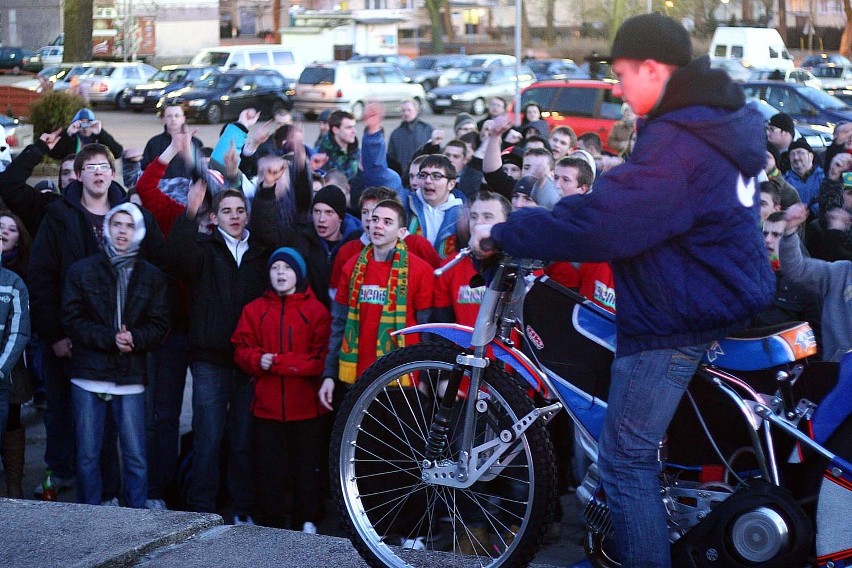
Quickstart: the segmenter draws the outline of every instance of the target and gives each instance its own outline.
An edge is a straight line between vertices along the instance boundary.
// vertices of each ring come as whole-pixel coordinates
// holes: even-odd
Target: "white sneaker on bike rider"
[[[420,536],[412,539],[401,538],[401,547],[405,549],[410,549],[420,551],[426,550],[426,546],[424,542],[424,537]]]

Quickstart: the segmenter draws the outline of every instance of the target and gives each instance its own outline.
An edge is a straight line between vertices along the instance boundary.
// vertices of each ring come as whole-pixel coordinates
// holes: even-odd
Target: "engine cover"
[[[812,522],[787,490],[775,486],[767,482],[758,480],[751,483],[749,487],[737,491],[713,509],[707,517],[672,545],[672,565],[680,567],[753,568],[759,567],[774,568],[800,568],[805,564],[812,547],[813,537]]]

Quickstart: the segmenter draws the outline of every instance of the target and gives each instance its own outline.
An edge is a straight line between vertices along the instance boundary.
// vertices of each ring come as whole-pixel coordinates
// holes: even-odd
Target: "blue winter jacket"
[[[765,157],[764,120],[758,111],[744,105],[743,91],[723,73],[709,68],[709,58],[703,56],[678,70],[670,79],[664,96],[645,121],[640,121],[638,141],[628,162],[607,172],[595,182],[592,193],[563,198],[552,211],[533,207],[513,213],[507,222],[493,227],[492,236],[501,249],[513,255],[554,260],[611,261],[618,296],[617,329],[617,355],[622,356],[643,350],[693,345],[711,341],[745,325],[747,320],[770,303],[776,285],[758,227],[758,189],[753,177],[761,170]]]

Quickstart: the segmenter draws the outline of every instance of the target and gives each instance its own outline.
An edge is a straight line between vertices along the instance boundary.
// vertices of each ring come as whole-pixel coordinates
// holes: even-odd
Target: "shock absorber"
[[[450,420],[458,391],[465,369],[460,365],[456,364],[450,374],[444,396],[431,424],[425,450],[425,459],[434,463],[443,453],[447,445],[447,438]]]

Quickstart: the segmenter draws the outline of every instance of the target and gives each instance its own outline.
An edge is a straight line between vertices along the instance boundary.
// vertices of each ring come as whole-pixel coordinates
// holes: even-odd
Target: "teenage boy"
[[[351,113],[344,111],[333,111],[328,120],[329,130],[327,134],[321,137],[315,149],[316,153],[328,158],[323,167],[327,170],[338,169],[344,172],[348,180],[352,180],[358,172],[358,164],[360,156],[360,151],[356,133],[356,119]]]
[[[64,328],[61,318],[61,298],[68,270],[72,264],[102,251],[105,243],[104,218],[111,208],[126,201],[124,189],[115,181],[115,161],[109,149],[101,144],[87,144],[76,154],[74,168],[79,181],[72,181],[62,196],[31,191],[26,194],[32,211],[44,211],[34,242],[27,277],[31,299],[33,328],[43,342],[44,366],[48,407],[44,415],[46,432],[45,460],[60,488],[70,487],[73,477],[74,435],[71,411],[71,388],[65,367],[72,356],[72,342]],[[147,229],[140,245],[140,256],[157,265],[163,264],[163,238],[155,222],[151,218],[146,223]],[[55,144],[55,140],[48,140],[47,145]]]
[[[118,429],[123,466],[123,487],[127,507],[145,508],[148,494],[145,443],[145,396],[147,355],[164,340],[168,332],[169,322],[165,277],[157,268],[138,257],[140,244],[147,231],[141,210],[133,203],[123,203],[111,209],[104,218],[105,246],[103,252],[75,263],[69,270],[63,295],[62,322],[74,345],[74,355],[70,360],[71,391],[77,450],[77,498],[80,503],[96,505],[103,501],[100,464],[107,408],[111,408]]]
[[[287,512],[283,490],[289,473],[295,483],[291,511],[292,528],[308,533],[316,533],[321,501],[319,472],[324,452],[321,416],[329,411],[319,402],[318,391],[328,347],[331,319],[328,311],[316,298],[307,284],[307,271],[304,259],[293,248],[283,247],[273,252],[268,261],[269,287],[263,296],[246,305],[232,338],[237,364],[254,379],[254,396],[252,407],[253,470],[257,497],[257,522],[262,525],[286,528],[284,516]]]
[[[332,396],[337,382],[349,386],[378,358],[405,344],[407,340],[404,336],[391,337],[391,333],[408,326],[429,321],[433,297],[433,269],[424,261],[410,253],[403,240],[405,233],[405,209],[396,200],[386,200],[378,203],[373,210],[370,225],[370,244],[344,266],[332,308],[332,332],[320,396],[321,401],[327,408],[332,409]]]
[[[600,444],[601,476],[613,517],[614,541],[624,566],[665,568],[671,565],[665,506],[660,496],[658,446],[709,342],[737,330],[771,301],[775,283],[758,230],[758,200],[754,179],[765,162],[762,116],[746,103],[742,89],[720,70],[711,69],[707,55],[692,61],[692,44],[687,30],[676,20],[657,13],[630,17],[619,28],[612,47],[613,71],[618,80],[612,93],[626,101],[643,120],[636,146],[628,161],[598,179],[591,194],[564,197],[552,211],[530,208],[513,213],[507,223],[477,227],[470,240],[475,252],[486,255],[479,244],[487,237],[508,254],[577,261],[611,261],[618,293],[618,348],[612,368],[612,383]]]
[[[76,113],[68,127],[62,131],[58,141],[50,150],[50,156],[58,160],[70,154],[79,152],[82,147],[88,144],[101,144],[109,148],[113,156],[122,156],[123,148],[103,127],[101,121],[97,120],[93,112],[88,108],[82,108]]]
[[[196,219],[207,189],[203,184],[194,184],[189,194],[186,213],[175,222],[168,240],[168,253],[175,270],[188,285],[190,298],[189,340],[190,364],[193,380],[193,423],[194,441],[193,476],[188,490],[187,505],[197,512],[215,512],[219,482],[220,446],[226,431],[230,442],[228,460],[228,485],[234,524],[254,524],[250,516],[254,501],[251,477],[250,427],[253,390],[250,378],[234,363],[234,350],[230,339],[245,305],[263,294],[268,278],[265,250],[255,243],[246,227],[249,219],[245,197],[236,189],[225,190],[214,197],[210,220],[216,227],[211,235],[199,235]]]
[[[475,322],[486,286],[471,287],[471,280],[478,272],[474,266],[471,258],[467,257],[435,280],[434,320],[444,322],[455,322],[472,327]],[[474,198],[470,206],[469,217],[470,230],[473,231],[477,225],[486,224],[492,225],[506,220],[511,212],[512,206],[502,195],[482,190]],[[451,261],[447,258],[444,264]]]

